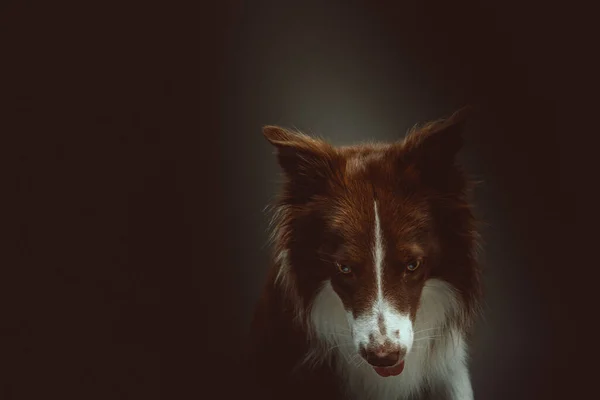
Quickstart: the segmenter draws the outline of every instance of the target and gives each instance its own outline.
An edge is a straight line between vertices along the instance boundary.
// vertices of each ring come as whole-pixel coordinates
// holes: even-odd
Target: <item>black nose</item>
[[[405,350],[399,346],[386,346],[367,347],[360,352],[365,360],[373,366],[380,367],[388,367],[396,365],[405,354]]]

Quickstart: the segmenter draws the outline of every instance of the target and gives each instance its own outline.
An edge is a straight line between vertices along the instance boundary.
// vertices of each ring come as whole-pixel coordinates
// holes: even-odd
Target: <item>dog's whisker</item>
[[[325,352],[326,353],[328,353],[333,350],[341,347],[351,345],[347,343],[343,343],[333,346],[329,347]]]
[[[444,337],[444,335],[435,335],[431,336],[421,338],[415,339],[414,338],[414,342],[435,338]]]
[[[347,331],[349,332],[352,330],[342,325],[337,324],[333,323],[323,322],[323,324],[328,326],[333,327],[337,330]]]
[[[355,355],[353,359],[354,361],[354,366],[356,367],[360,367],[364,361],[364,359],[357,354],[358,355]]]
[[[352,338],[352,336],[348,334],[344,333],[336,333],[328,332],[318,331],[315,333],[319,333],[321,335],[328,337],[339,337]]]
[[[434,327],[436,328],[421,329],[423,330],[415,331],[414,333],[416,336],[416,334],[428,331],[435,330],[441,330],[444,328],[438,327]]]

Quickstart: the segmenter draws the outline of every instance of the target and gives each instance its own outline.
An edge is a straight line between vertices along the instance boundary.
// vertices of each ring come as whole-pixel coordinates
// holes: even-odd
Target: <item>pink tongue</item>
[[[384,377],[395,376],[399,375],[403,370],[405,364],[403,360],[401,363],[396,366],[392,367],[373,367],[376,372],[381,376]]]

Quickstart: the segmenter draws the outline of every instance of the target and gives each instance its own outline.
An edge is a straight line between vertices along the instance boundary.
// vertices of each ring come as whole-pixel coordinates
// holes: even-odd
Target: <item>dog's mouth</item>
[[[383,377],[396,376],[402,373],[403,370],[405,365],[405,361],[403,360],[398,364],[394,366],[390,367],[373,367],[376,373]]]

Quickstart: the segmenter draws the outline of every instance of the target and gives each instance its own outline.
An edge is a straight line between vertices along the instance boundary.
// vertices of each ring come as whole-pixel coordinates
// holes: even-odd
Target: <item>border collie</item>
[[[468,363],[469,332],[478,313],[481,296],[480,268],[476,260],[478,237],[468,195],[471,185],[455,158],[463,143],[462,134],[467,108],[448,118],[413,128],[404,140],[393,143],[367,143],[351,146],[335,147],[321,139],[275,126],[265,126],[263,134],[274,147],[286,180],[274,208],[272,239],[274,250],[274,261],[253,321],[254,340],[250,375],[264,398],[391,399],[429,398],[459,400],[473,399]]]

